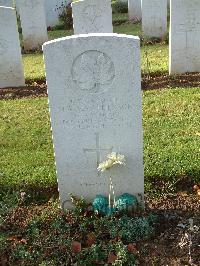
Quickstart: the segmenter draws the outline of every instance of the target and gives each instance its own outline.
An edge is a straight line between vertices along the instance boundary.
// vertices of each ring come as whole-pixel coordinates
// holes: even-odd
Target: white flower
[[[103,172],[108,169],[112,167],[112,166],[117,164],[121,165],[125,165],[125,156],[117,153],[116,152],[112,152],[112,153],[107,155],[107,160],[103,161],[105,162],[100,163],[97,169],[99,171]]]
[[[125,156],[114,152],[111,152],[113,153],[107,155],[107,158],[113,161],[113,165],[117,164],[124,165],[125,165]]]

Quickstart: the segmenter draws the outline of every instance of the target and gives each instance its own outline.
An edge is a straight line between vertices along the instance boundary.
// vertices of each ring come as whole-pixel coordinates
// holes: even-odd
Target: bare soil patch
[[[164,89],[180,87],[180,88],[184,88],[188,87],[193,88],[200,87],[200,73],[188,73],[180,75],[176,75],[170,76],[166,74],[156,73],[154,74],[146,74],[142,76],[142,90],[147,90]],[[34,82],[33,84],[26,84],[28,85],[24,87],[12,88],[0,88],[0,100],[12,99],[25,98],[33,98],[47,96],[47,87],[44,80],[42,80],[38,82]]]

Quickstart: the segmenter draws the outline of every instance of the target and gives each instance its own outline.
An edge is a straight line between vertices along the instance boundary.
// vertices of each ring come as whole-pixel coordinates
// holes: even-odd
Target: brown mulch
[[[193,265],[189,263],[189,251],[187,243],[181,249],[181,244],[185,238],[186,229],[182,227],[189,224],[189,219],[193,218],[195,225],[200,227],[200,199],[199,197],[187,194],[187,192],[181,192],[174,195],[167,195],[159,199],[149,198],[146,199],[146,204],[149,209],[158,215],[160,223],[157,226],[158,235],[154,238],[148,241],[144,241],[139,245],[140,263],[139,265],[150,266],[156,265],[163,266],[171,266],[196,265],[200,265],[200,228],[198,233],[192,235],[192,245],[191,252]]]
[[[189,87],[193,88],[196,87],[200,87],[200,73],[185,73],[187,74],[168,76],[170,75],[157,73],[156,74],[152,74],[148,75],[148,74],[143,75],[142,80],[142,89],[145,90],[163,89],[179,87],[181,88],[185,87]],[[0,88],[0,100],[12,99],[25,98],[34,98],[43,96],[47,96],[47,88],[45,82],[45,81],[40,80],[42,81],[31,83],[33,84],[26,84],[28,85],[24,87],[12,88]]]
[[[43,83],[39,84],[35,83],[32,85],[28,85],[23,87],[11,88],[0,88],[0,100],[16,99],[23,98],[35,98],[40,97],[47,96],[47,89],[46,84]]]
[[[200,265],[200,230],[197,234],[192,234],[192,246],[191,250],[192,262],[194,264],[189,263],[188,245],[186,244],[181,248],[186,231],[185,225],[188,225],[188,220],[192,218],[195,226],[200,226],[200,197],[194,194],[189,194],[186,192],[178,192],[180,193],[166,195],[160,198],[146,197],[146,210],[152,212],[158,216],[158,222],[156,226],[156,235],[151,239],[142,241],[136,245],[138,256],[137,265],[152,266],[176,266],[191,265],[196,266]],[[27,207],[23,205],[15,210],[11,216],[7,220],[7,227],[11,226],[12,230],[16,230],[27,225],[28,221],[35,215],[39,215],[44,209],[48,210],[48,213],[51,213],[51,202],[39,206],[33,205]],[[57,215],[59,215],[59,210],[57,210]]]
[[[157,73],[158,74],[148,75],[143,75],[142,82],[142,89],[145,90],[164,89],[168,88],[172,88],[181,87],[179,88],[189,87],[193,88],[196,87],[200,87],[200,73],[188,73],[180,75],[176,75],[170,76],[166,74],[165,75]]]

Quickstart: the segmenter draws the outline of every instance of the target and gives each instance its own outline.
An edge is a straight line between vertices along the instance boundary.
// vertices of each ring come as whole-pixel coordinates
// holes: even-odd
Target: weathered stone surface
[[[128,5],[129,19],[132,20],[136,20],[134,19],[140,20],[142,17],[141,4],[141,0],[128,0]]]
[[[15,9],[8,7],[4,7],[0,6],[0,88],[7,87],[14,87],[21,86],[25,85],[24,74],[23,76],[22,60],[20,44],[19,39],[19,34],[17,28],[17,22]]]
[[[142,0],[142,30],[144,35],[150,37],[156,37],[161,38],[165,36],[167,32],[167,1],[165,0]]]
[[[110,0],[83,0],[72,3],[73,20],[74,28],[74,34],[100,33],[111,33],[113,32],[112,21],[112,13],[111,4]]]
[[[141,79],[140,68],[140,45],[139,38],[127,35],[107,34],[89,34],[62,38],[57,40],[46,43],[43,47],[45,61],[52,129],[60,196],[63,208],[70,206],[68,193],[72,193],[77,196],[83,196],[88,200],[94,199],[97,194],[109,195],[109,177],[112,176],[116,195],[121,195],[122,193],[139,194],[143,197],[144,189],[142,137]],[[97,165],[104,160],[107,154],[113,151],[124,154],[126,159],[126,166],[116,166],[104,173],[97,173]]]
[[[11,0],[0,0],[0,6],[11,7],[13,7],[13,1]]]
[[[17,0],[17,3],[19,11],[22,29],[24,50],[32,50],[39,49],[42,45],[42,44],[48,40],[45,13],[44,4],[44,0]]]
[[[170,74],[182,73],[189,72],[200,72],[200,14],[200,0],[177,0],[175,1],[171,1],[171,11],[170,34],[170,52],[169,57],[170,61],[169,63],[170,67],[169,70]]]

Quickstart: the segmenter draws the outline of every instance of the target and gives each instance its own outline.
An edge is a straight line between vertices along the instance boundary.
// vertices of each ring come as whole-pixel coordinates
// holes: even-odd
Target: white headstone
[[[18,5],[20,18],[21,22],[23,38],[24,49],[27,50],[32,50],[39,49],[43,43],[47,41],[48,40],[46,22],[44,4],[44,0],[18,0]]]
[[[144,35],[150,37],[156,37],[161,38],[165,36],[167,32],[167,1],[165,0],[142,0],[142,30]]]
[[[112,20],[112,14],[111,1],[109,0],[80,0],[82,1],[73,2],[72,4],[73,20],[74,30],[74,34],[100,33],[112,33],[113,31]]]
[[[128,0],[128,8],[129,18],[130,20],[134,20],[136,19],[141,20],[142,16],[141,5],[141,0]]]
[[[25,85],[22,63],[21,49],[20,47],[19,34],[17,28],[17,22],[15,9],[8,7],[4,7],[0,6],[0,88],[7,87],[16,87]]]
[[[140,42],[138,37],[113,34],[89,34],[62,38],[44,44],[43,49],[45,59],[51,120],[60,196],[62,204],[66,203],[65,207],[69,206],[69,198],[68,193],[72,193],[77,196],[81,196],[90,201],[98,194],[108,195],[109,189],[109,176],[112,176],[116,195],[124,193],[139,194],[143,197],[144,189],[142,139],[141,81],[140,66]],[[112,151],[124,154],[126,158],[126,166],[111,168],[108,173],[98,174],[97,169],[98,164]]]
[[[170,74],[175,74],[189,72],[200,72],[200,0],[177,0],[175,1],[171,1],[171,10],[170,33],[170,52],[169,56],[170,62],[170,68],[169,70]]]
[[[0,0],[0,6],[11,7],[13,7],[13,0]]]
[[[45,5],[46,21],[47,27],[51,27],[55,26],[59,24],[59,16],[62,12],[65,7],[72,1],[70,0],[45,0]]]

